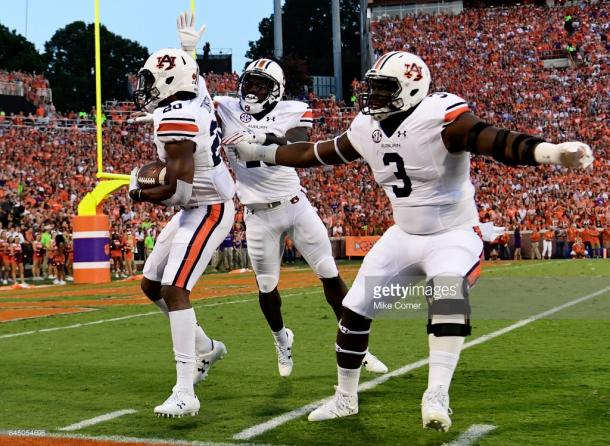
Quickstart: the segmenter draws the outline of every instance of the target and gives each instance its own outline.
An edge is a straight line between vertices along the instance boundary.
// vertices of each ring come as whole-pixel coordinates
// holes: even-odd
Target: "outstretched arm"
[[[255,144],[243,143],[238,143],[236,146],[240,159],[244,161],[250,161],[261,160],[267,163],[283,165],[293,167],[312,167],[324,165],[331,165],[348,163],[361,157],[360,153],[353,147],[345,132],[332,140],[320,141],[315,143],[307,142],[300,142],[278,146],[267,146]]]
[[[578,167],[587,168],[593,161],[593,155],[589,146],[580,142],[567,142],[559,144],[551,144],[542,139],[525,134],[498,128],[484,122],[470,112],[462,114],[442,132],[443,141],[448,150],[453,153],[466,150],[475,154],[491,156],[498,161],[508,165],[523,165],[558,164],[568,167]]]

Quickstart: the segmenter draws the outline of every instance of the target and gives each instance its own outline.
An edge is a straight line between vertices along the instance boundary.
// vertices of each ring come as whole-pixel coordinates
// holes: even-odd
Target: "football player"
[[[243,162],[257,161],[299,167],[339,164],[362,158],[369,164],[378,183],[384,190],[392,203],[395,225],[388,229],[366,256],[353,285],[343,303],[344,308],[337,333],[338,386],[333,399],[311,412],[308,420],[317,421],[352,415],[358,412],[357,391],[361,362],[367,350],[371,321],[376,316],[369,279],[383,277],[386,282],[400,275],[425,275],[429,285],[453,283],[456,296],[436,295],[428,301],[429,376],[427,389],[423,395],[421,408],[424,427],[447,431],[451,425],[448,391],[464,340],[471,332],[468,292],[480,273],[480,256],[483,244],[478,234],[478,216],[474,198],[474,188],[469,178],[470,154],[490,156],[507,165],[557,164],[567,167],[587,167],[594,161],[590,147],[580,142],[550,143],[536,137],[499,128],[482,121],[471,112],[466,100],[449,93],[428,94],[431,80],[429,69],[420,58],[410,53],[398,51],[384,54],[364,76],[369,89],[360,96],[360,111],[347,131],[332,140],[314,143],[303,142],[276,147],[242,143],[236,147]]]
[[[327,229],[303,192],[295,169],[259,161],[243,162],[237,159],[234,151],[228,151],[228,157],[236,177],[237,195],[246,208],[245,218],[248,253],[254,270],[259,291],[259,304],[273,335],[278,359],[279,376],[285,377],[290,375],[293,367],[292,348],[294,337],[292,330],[285,327],[281,310],[281,298],[277,287],[279,278],[285,232],[289,234],[296,247],[321,280],[326,299],[339,320],[342,310],[341,303],[347,292],[347,288],[340,275],[334,260]],[[306,141],[308,128],[312,128],[313,114],[307,104],[298,101],[282,100],[285,86],[284,73],[279,64],[269,59],[259,59],[250,63],[240,77],[238,87],[239,97],[215,96],[214,102],[224,135],[232,135],[223,142],[233,146],[242,140],[264,144],[284,144],[288,141]],[[177,22],[182,48],[189,52],[194,46],[189,36],[194,35],[194,19],[185,12]],[[363,362],[367,370],[378,373],[387,373],[387,367],[373,355],[368,352]],[[190,34],[184,34],[184,27],[193,29]]]
[[[166,163],[166,184],[144,189],[138,187],[138,169],[133,169],[129,195],[134,201],[145,201],[180,208],[159,235],[153,250],[145,263],[141,285],[144,292],[169,318],[176,363],[177,381],[169,398],[154,409],[156,415],[173,417],[197,414],[200,404],[194,392],[193,384],[205,378],[212,363],[227,352],[223,343],[210,339],[199,325],[189,299],[190,292],[205,269],[213,253],[232,227],[235,211],[233,200],[235,185],[219,153],[221,140],[212,102],[203,79],[199,75],[197,64],[189,54],[179,49],[163,49],[152,54],[138,74],[139,80],[133,97],[138,109],[153,114],[154,139],[159,159]]]

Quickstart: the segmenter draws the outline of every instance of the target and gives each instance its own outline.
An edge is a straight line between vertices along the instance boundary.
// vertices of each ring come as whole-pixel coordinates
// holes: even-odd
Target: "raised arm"
[[[482,121],[472,113],[468,112],[462,114],[442,132],[443,141],[448,150],[453,153],[464,151],[468,151],[474,154],[491,156],[496,160],[508,165],[524,165],[559,164],[568,167],[578,167],[587,168],[593,161],[593,155],[589,146],[580,142],[567,142],[559,144],[551,144],[542,139],[521,133],[498,128]]]

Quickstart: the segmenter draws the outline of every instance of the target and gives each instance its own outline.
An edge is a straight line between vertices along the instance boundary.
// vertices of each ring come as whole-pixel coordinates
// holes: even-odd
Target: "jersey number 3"
[[[412,186],[411,181],[406,172],[404,166],[404,162],[398,153],[385,153],[383,157],[383,162],[385,166],[389,166],[392,163],[396,164],[396,168],[397,170],[394,174],[396,178],[403,181],[403,185],[402,187],[394,185],[392,186],[393,192],[397,198],[402,198],[407,197],[411,194],[412,190]]]

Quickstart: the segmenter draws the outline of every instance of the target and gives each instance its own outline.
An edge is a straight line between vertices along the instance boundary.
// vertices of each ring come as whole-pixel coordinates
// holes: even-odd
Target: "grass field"
[[[336,324],[316,278],[305,267],[284,270],[280,287],[286,324],[295,331],[294,374],[286,380],[278,376],[272,338],[260,312],[252,274],[216,274],[203,277],[194,292],[194,307],[208,334],[225,342],[230,354],[215,366],[208,379],[196,388],[202,407],[199,416],[173,420],[154,418],[151,410],[168,396],[175,378],[168,321],[139,294],[138,282],[116,282],[111,285],[52,287],[0,292],[0,369],[0,445],[107,445],[113,440],[152,443],[158,438],[169,444],[247,444],[233,436],[332,394],[335,382],[334,341]],[[422,431],[418,404],[426,384],[427,366],[421,363],[361,393],[358,416],[324,423],[310,423],[301,415],[254,436],[242,435],[249,444],[294,445],[411,445],[472,444],[461,435],[473,425],[494,425],[494,429],[475,443],[483,445],[609,445],[610,413],[610,265],[609,261],[565,261],[485,264],[483,275],[473,293],[473,335],[467,340],[476,342],[464,351],[451,391],[454,425],[450,433]],[[408,320],[384,320],[373,323],[370,349],[394,371],[427,357],[425,321],[415,318]],[[69,432],[58,429],[125,408],[136,412]],[[342,275],[351,282],[357,270],[357,263],[341,264]],[[100,441],[57,438],[53,435],[101,437]],[[554,313],[545,318],[526,319],[552,308]],[[378,378],[363,371],[362,383]],[[556,307],[571,302],[558,312]],[[495,337],[480,338],[493,332]]]

